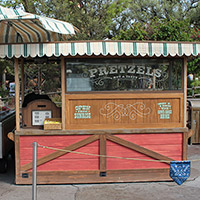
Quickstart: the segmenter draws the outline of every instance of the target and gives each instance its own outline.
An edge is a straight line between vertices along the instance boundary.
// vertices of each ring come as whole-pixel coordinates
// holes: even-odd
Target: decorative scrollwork
[[[102,86],[101,87],[105,85],[105,82],[104,81],[109,79],[110,80],[113,78],[111,77],[105,77],[93,78],[93,79],[89,77],[89,74],[87,73],[83,73],[82,76],[84,78],[90,78],[90,82],[98,86]]]
[[[109,77],[106,77],[102,78],[97,78],[90,81],[92,82],[98,86],[103,86],[105,84],[104,80],[109,80],[107,79],[111,80],[113,78]]]
[[[134,120],[138,117],[136,116],[143,117],[144,117],[150,114],[151,113],[151,109],[148,107],[146,108],[145,104],[141,102],[136,102],[138,103],[123,105],[125,104],[119,104],[119,105],[115,103],[109,102],[111,103],[107,103],[104,107],[100,109],[100,114],[106,117],[106,118],[110,118],[113,117],[115,121],[116,120],[120,120],[123,117],[128,117],[132,120]]]

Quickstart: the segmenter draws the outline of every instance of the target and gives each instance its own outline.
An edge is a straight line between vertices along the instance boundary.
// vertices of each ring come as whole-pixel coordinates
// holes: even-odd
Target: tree
[[[108,37],[115,32],[119,27],[116,26],[117,20],[126,9],[128,4],[126,0],[118,0],[114,1],[110,0],[83,0],[85,1],[77,0],[72,1],[70,0],[66,0],[62,1],[62,3],[55,0],[47,1],[46,6],[42,5],[40,9],[42,13],[46,13],[48,16],[70,22],[77,27],[81,31],[77,34],[75,39],[84,40],[88,40],[97,39],[95,40],[103,39]]]
[[[25,11],[35,13],[69,22],[75,26],[81,31],[72,39],[77,39],[81,40],[86,39],[86,40],[91,39],[89,40],[96,39],[102,39],[113,36],[117,31],[126,25],[125,20],[127,19],[123,15],[126,11],[128,6],[129,1],[123,0],[88,0],[64,0],[60,1],[54,0],[33,0],[35,1],[29,0],[18,0],[13,4],[11,0],[6,1],[0,1],[0,3],[6,6],[19,7],[20,4],[25,10]]]
[[[27,12],[30,12],[34,14],[36,14],[37,13],[35,5],[36,7],[37,3],[37,0],[14,0],[16,1],[12,0],[1,0],[0,3],[0,5],[8,7],[11,7],[16,9],[19,8],[25,8],[23,9]]]
[[[200,28],[200,2],[199,0],[197,5],[196,3],[196,9],[192,10],[190,13],[191,23],[195,25],[194,26],[198,28],[199,30]]]
[[[137,22],[148,23],[156,17],[160,19],[164,19],[171,20],[171,18],[174,18],[178,20],[182,20],[187,18],[190,16],[191,10],[195,10],[197,6],[197,2],[200,0],[147,0],[139,1],[141,0],[136,0],[130,4],[130,9],[129,7],[131,17],[133,20]]]
[[[125,31],[121,30],[119,35],[114,38],[117,39],[124,40],[122,39],[131,40],[146,40],[165,41],[199,41],[198,34],[200,35],[200,31],[198,31],[193,28],[191,28],[189,20],[179,20],[179,21],[174,18],[171,18],[168,22],[168,19],[159,19],[155,16],[151,21],[150,23],[146,23],[146,24],[139,22],[137,22],[133,23],[132,27]]]

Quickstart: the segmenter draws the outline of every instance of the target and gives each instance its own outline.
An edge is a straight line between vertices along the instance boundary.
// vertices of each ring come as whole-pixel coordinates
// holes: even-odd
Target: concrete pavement
[[[200,162],[192,162],[192,168],[190,177],[184,184],[180,186],[173,182],[156,182],[134,183],[100,184],[90,184],[56,185],[41,185],[37,186],[37,200],[161,200],[159,199],[166,200],[200,200]],[[4,174],[0,174],[0,200],[27,200],[32,199],[32,186],[19,186],[14,184],[14,170],[11,165],[14,161],[10,161],[10,167],[8,173]],[[188,147],[188,160],[193,160],[200,159],[200,145],[194,145]]]

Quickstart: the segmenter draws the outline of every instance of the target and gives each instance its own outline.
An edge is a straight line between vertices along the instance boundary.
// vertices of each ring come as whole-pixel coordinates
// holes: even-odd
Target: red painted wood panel
[[[68,153],[64,155],[58,158],[62,160],[65,159],[89,159],[87,158],[92,159],[96,157],[97,156],[83,155],[82,155],[74,153]],[[96,144],[97,146],[95,147],[90,147],[90,145],[87,145],[87,147],[83,147],[76,150],[74,151],[86,153],[96,154],[98,155],[98,144]],[[23,157],[22,155],[23,160],[30,160],[30,154],[32,158],[32,149],[28,148],[23,148],[22,147],[21,152],[23,152]],[[56,152],[53,150],[40,148],[39,146],[38,151],[38,158],[40,158],[51,153]]]
[[[178,156],[182,156],[182,147],[177,145],[143,145],[144,148],[149,149],[161,154],[169,157]],[[127,155],[125,156],[129,158],[132,157],[141,157],[141,153],[132,150],[127,148],[120,145],[118,145],[109,141],[107,141],[107,153],[108,151],[109,155],[116,156],[122,156]],[[112,143],[112,145],[109,144]]]
[[[129,141],[138,144],[152,144],[150,145],[157,144],[161,145],[170,144],[178,144],[182,143],[182,133],[157,133],[153,134],[142,134],[124,135],[126,134],[115,135],[118,137]]]
[[[22,166],[28,163],[32,162],[32,142],[36,142],[41,145],[57,148],[61,149],[65,147],[75,143],[88,137],[90,136],[21,136],[20,139],[20,162],[21,166]],[[96,156],[83,155],[71,153],[68,153],[55,159],[36,168],[40,171],[44,170],[46,171],[50,171],[55,170],[53,171],[74,170],[98,170],[99,166],[99,158]],[[76,150],[76,151],[85,153],[98,154],[99,152],[99,141],[95,141],[87,145]],[[51,153],[55,152],[54,150],[46,149],[39,147],[38,148],[38,159],[42,157]]]
[[[156,134],[121,134],[116,136],[125,140],[129,141],[156,152],[174,159],[177,160],[182,160],[182,133],[158,133]],[[90,136],[85,135],[75,135],[73,136],[67,135],[63,136],[20,136],[20,162],[21,166],[26,164],[32,162],[32,143],[36,142],[41,145],[48,146],[61,149],[65,147],[80,141]],[[99,157],[87,155],[82,155],[78,154],[68,153],[38,167],[38,171],[51,171],[80,170],[99,170]],[[112,158],[107,158],[107,170],[116,169],[125,169],[160,168],[169,168],[169,165],[164,163],[141,161],[128,160]],[[132,158],[147,159],[153,159],[145,155],[122,146],[107,140],[106,144],[107,146],[107,155],[111,156]],[[76,150],[76,151],[81,152],[95,154],[99,154],[99,141],[95,141]],[[44,156],[54,152],[54,150],[45,149],[40,147],[38,149],[38,159]]]
[[[66,136],[61,136],[57,135],[59,136],[21,136],[20,139],[20,149],[23,145],[23,147],[32,147],[32,143],[35,142],[39,143],[41,145],[48,145],[53,143],[55,145],[53,146],[60,147],[67,146],[76,142],[78,142],[90,136],[85,135],[71,136],[72,135]]]
[[[182,160],[182,133],[162,133],[158,134],[145,134],[123,135],[115,135],[118,137],[128,141],[132,142],[145,148],[149,149],[158,153],[169,157],[175,160]],[[131,160],[127,160],[108,158],[107,161],[107,168],[108,170],[115,169],[129,169],[152,168],[169,168],[169,165],[164,163],[158,162],[137,161]],[[123,146],[117,144],[110,141],[107,141],[107,155],[112,156],[118,156],[122,157],[135,158],[153,160],[152,158],[140,153],[127,148]]]
[[[94,170],[98,170],[99,162],[98,160],[92,159],[72,159],[64,160],[56,159],[49,162],[39,166],[38,168],[37,166],[37,171],[73,171]],[[23,165],[27,163],[21,162],[22,166]]]

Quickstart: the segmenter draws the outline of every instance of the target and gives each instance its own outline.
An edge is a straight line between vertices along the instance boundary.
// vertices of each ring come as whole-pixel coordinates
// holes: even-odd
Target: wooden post
[[[184,77],[183,81],[184,85],[183,83],[184,87],[183,89],[184,91],[184,111],[183,115],[184,113],[183,120],[184,118],[184,122],[183,126],[186,127],[187,113],[187,59],[188,58],[184,57],[184,68],[183,77]]]
[[[61,58],[61,87],[62,103],[62,129],[64,130],[66,129],[65,124],[65,101],[66,85],[66,75],[65,64],[65,60],[63,56]]]
[[[22,59],[21,62],[21,101],[23,104],[24,98],[25,88],[24,73],[24,59]]]
[[[14,62],[15,76],[15,102],[16,118],[16,131],[19,131],[20,127],[20,112],[19,97],[19,93],[20,89],[19,84],[19,63],[17,58],[14,58]]]
[[[183,155],[182,159],[185,160],[187,160],[187,147],[188,143],[187,132],[183,132]]]
[[[106,156],[106,137],[105,135],[101,135],[100,138],[100,155],[102,155]],[[106,172],[106,157],[100,157],[100,165],[99,167],[101,172]]]

